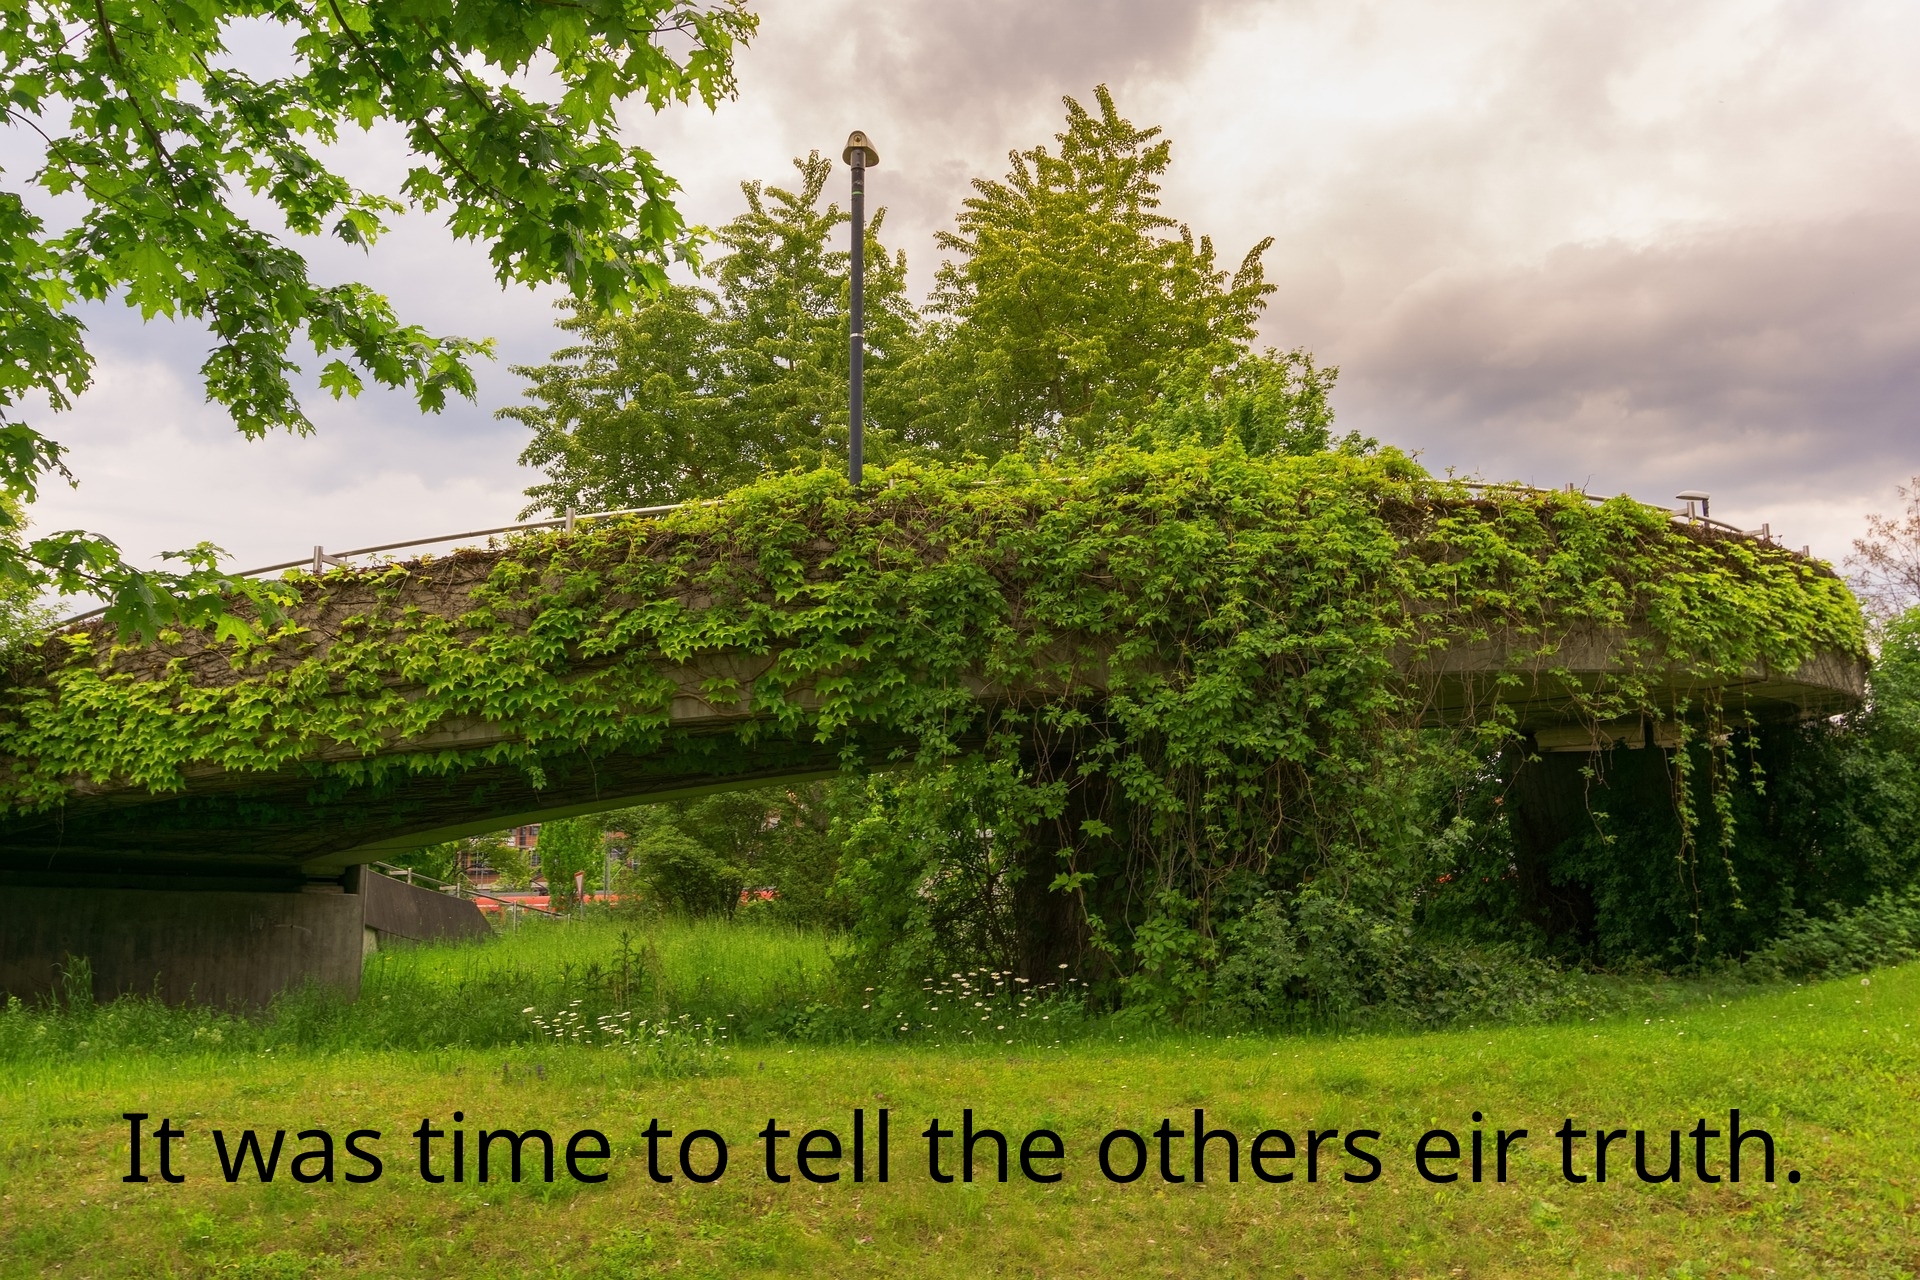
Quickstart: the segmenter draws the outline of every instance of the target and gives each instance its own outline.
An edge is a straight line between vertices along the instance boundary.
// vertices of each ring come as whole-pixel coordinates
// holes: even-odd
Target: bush
[[[1825,919],[1797,918],[1780,937],[1755,952],[1746,962],[1747,972],[1758,978],[1838,976],[1920,959],[1920,886],[1900,894],[1888,893],[1877,896],[1864,905]]]
[[[852,962],[863,980],[904,989],[916,986],[924,975],[978,969],[1013,970],[1018,957],[1013,898],[1015,876],[1008,819],[1025,795],[1021,780],[1006,761],[987,761],[975,756],[936,766],[872,775],[845,797],[832,830],[842,849],[834,895],[851,915]]]
[[[632,854],[648,904],[690,917],[731,913],[738,903],[743,881],[743,872],[668,820],[656,820],[648,827],[635,833]]]
[[[1533,1021],[1557,1017],[1589,1006],[1578,977],[1549,961],[1528,955],[1511,945],[1471,946],[1425,936],[1410,923],[1371,912],[1309,888],[1295,897],[1290,912],[1277,896],[1269,896],[1222,931],[1224,958],[1214,973],[1208,1012],[1229,1022],[1254,1024],[1377,1021],[1434,1028],[1464,1021]]]

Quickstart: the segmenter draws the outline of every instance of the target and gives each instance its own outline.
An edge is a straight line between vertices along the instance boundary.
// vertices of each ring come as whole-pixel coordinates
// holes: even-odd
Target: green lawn
[[[1094,1028],[1060,1045],[813,1047],[748,1036],[670,1061],[609,1048],[534,1043],[445,1049],[309,1048],[267,1036],[182,1037],[165,1047],[25,1049],[35,1013],[15,1009],[11,1057],[0,1063],[0,1274],[283,1276],[429,1274],[575,1276],[895,1273],[916,1275],[1913,1275],[1920,1265],[1913,1197],[1920,1186],[1920,965],[1813,987],[1786,987],[1580,1024],[1396,1035],[1205,1038]],[[1339,1176],[1365,1167],[1326,1144],[1315,1183],[1293,1182],[1225,1181],[1223,1145],[1213,1145],[1206,1184],[1162,1182],[1156,1162],[1133,1184],[1108,1183],[1095,1160],[1101,1134],[1123,1125],[1151,1136],[1164,1117],[1187,1129],[1197,1106],[1248,1144],[1260,1130],[1378,1129],[1382,1176],[1360,1185]],[[748,1017],[827,982],[820,938],[649,930],[657,1010]],[[1762,1182],[1754,1141],[1739,1185],[1697,1182],[1688,1138],[1683,1182],[1644,1186],[1633,1172],[1632,1136],[1614,1146],[1609,1181],[1574,1186],[1561,1179],[1558,1125],[1658,1130],[1653,1165],[1665,1163],[1667,1129],[1724,1124],[1734,1106],[1779,1143],[1779,1180]],[[542,1126],[561,1136],[596,1127],[612,1140],[607,1182],[543,1181],[477,1183],[469,1148],[464,1183],[420,1181],[411,1133],[427,1115],[447,1129]],[[223,1181],[210,1132],[285,1127],[291,1155],[299,1128],[378,1129],[386,1174],[374,1184],[322,1183]],[[396,994],[409,1007],[424,986],[505,995],[510,978],[577,961],[561,935],[522,933],[486,948],[393,953],[370,969],[367,1009]],[[774,1116],[796,1134],[820,1126],[849,1139],[851,1107],[867,1109],[868,1182],[770,1184],[756,1133]],[[922,1132],[931,1116],[956,1129],[966,1108],[1015,1139],[1010,1183],[995,1184],[986,1150],[973,1184],[931,1182]],[[649,1180],[643,1132],[652,1116],[674,1130],[717,1129],[732,1148],[726,1176],[707,1186]],[[1430,1185],[1413,1168],[1412,1145],[1430,1127],[1469,1133],[1474,1109],[1485,1113],[1487,1182]],[[176,1164],[187,1182],[126,1184],[128,1110],[169,1117],[187,1132]],[[1017,1141],[1040,1126],[1064,1137],[1064,1180],[1043,1186],[1020,1176]],[[339,1044],[392,1034],[393,1016],[335,1011]],[[878,1107],[891,1112],[890,1182],[874,1183],[871,1127]],[[1526,1128],[1503,1185],[1493,1182],[1492,1130]],[[1172,1171],[1190,1174],[1190,1145],[1177,1139]],[[1724,1141],[1711,1144],[1710,1171],[1725,1173]],[[1583,1140],[1577,1168],[1591,1172],[1592,1138]]]

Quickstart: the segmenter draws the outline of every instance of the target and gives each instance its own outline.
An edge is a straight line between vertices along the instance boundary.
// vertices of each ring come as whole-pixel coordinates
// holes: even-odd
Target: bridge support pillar
[[[1069,976],[1084,982],[1111,976],[1103,956],[1090,950],[1087,920],[1089,913],[1112,919],[1125,918],[1125,902],[1105,900],[1124,891],[1127,806],[1111,778],[1104,774],[1081,774],[1073,768],[1074,750],[1084,747],[1078,740],[1059,745],[1045,767],[1052,776],[1068,779],[1063,810],[1059,817],[1038,822],[1022,845],[1012,901],[1018,973],[1032,983],[1063,987]],[[1055,878],[1066,872],[1084,873],[1089,879],[1075,890],[1054,889]],[[1095,821],[1107,834],[1094,837],[1087,828]]]
[[[1573,868],[1573,852],[1581,842],[1599,837],[1602,827],[1618,835],[1656,830],[1662,837],[1678,841],[1669,753],[1656,747],[1617,747],[1601,752],[1549,751],[1516,766],[1509,791],[1509,822],[1515,851],[1519,893],[1523,909],[1549,936],[1585,944],[1591,941],[1597,924],[1594,891]]]
[[[351,1000],[358,995],[368,928],[378,929],[382,936],[417,940],[482,935],[491,932],[474,904],[355,869],[339,884],[305,892],[9,886],[0,889],[0,993],[31,1000],[50,994],[69,995],[69,978],[85,960],[92,999],[103,1002],[128,993],[153,995],[170,1004],[192,1003],[227,1008],[261,1008],[283,991],[310,983],[336,990]]]
[[[311,981],[355,998],[359,990],[363,945],[362,898],[343,892],[247,892],[183,889],[125,889],[78,887],[10,887],[0,892],[0,989],[26,1000],[63,991],[79,959],[91,970],[91,998],[102,1002],[127,993],[155,995],[166,1003],[258,1008],[282,991]]]

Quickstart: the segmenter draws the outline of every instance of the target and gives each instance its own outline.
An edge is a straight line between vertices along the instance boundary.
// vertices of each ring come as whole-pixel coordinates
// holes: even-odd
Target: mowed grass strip
[[[1732,1275],[1911,1276],[1920,1265],[1913,1201],[1920,1174],[1920,966],[1648,1018],[1429,1034],[1224,1039],[1109,1035],[1053,1049],[835,1049],[747,1044],[708,1077],[651,1082],[619,1069],[616,1051],[569,1048],[105,1058],[0,1068],[8,1105],[0,1122],[0,1270],[10,1275],[647,1275],[832,1274],[991,1275]],[[411,1133],[426,1116],[448,1130],[458,1109],[466,1129],[543,1126],[560,1138],[587,1126],[605,1131],[615,1148],[605,1184],[475,1182],[471,1147],[463,1183],[423,1184]],[[1778,1144],[1777,1182],[1761,1181],[1759,1143],[1748,1143],[1741,1184],[1698,1182],[1687,1137],[1680,1184],[1644,1185],[1633,1172],[1632,1136],[1614,1145],[1606,1184],[1564,1182],[1557,1127],[1650,1129],[1653,1166],[1664,1165],[1668,1129],[1724,1128],[1733,1107]],[[272,1184],[223,1181],[210,1134],[286,1127],[289,1154],[300,1128],[379,1128],[386,1174],[374,1184],[295,1184],[282,1169]],[[824,1184],[767,1182],[758,1132],[773,1116],[796,1135],[818,1126],[850,1140],[852,1107],[867,1108],[870,1180],[875,1110],[890,1110],[890,1182]],[[1262,1129],[1380,1129],[1381,1178],[1355,1185],[1340,1176],[1365,1167],[1326,1144],[1316,1183],[1261,1184],[1246,1167],[1247,1143]],[[958,1130],[964,1106],[1016,1144],[1008,1185],[994,1183],[991,1146],[980,1149],[973,1183],[930,1181],[923,1132],[932,1116]],[[1162,1182],[1154,1131],[1165,1117],[1189,1132],[1195,1107],[1242,1139],[1241,1181],[1226,1181],[1224,1146],[1212,1147],[1206,1184]],[[676,1132],[717,1129],[732,1147],[724,1178],[692,1185],[676,1169],[677,1136],[661,1150],[670,1185],[649,1180],[642,1133],[653,1116]],[[169,1117],[188,1132],[176,1164],[186,1183],[127,1185],[127,1110]],[[1487,1130],[1486,1182],[1432,1185],[1415,1172],[1411,1148],[1426,1129]],[[1104,1180],[1094,1157],[1102,1134],[1122,1125],[1148,1136],[1149,1172],[1128,1186]],[[1037,1126],[1064,1136],[1063,1182],[1039,1186],[1020,1177],[1017,1142]],[[1492,1133],[1526,1127],[1503,1185],[1492,1182]],[[1190,1138],[1173,1141],[1173,1172],[1191,1174]],[[1725,1138],[1710,1144],[1710,1172],[1726,1173]],[[1578,1144],[1577,1169],[1592,1173],[1592,1137]],[[781,1168],[792,1175],[794,1139],[785,1140]]]

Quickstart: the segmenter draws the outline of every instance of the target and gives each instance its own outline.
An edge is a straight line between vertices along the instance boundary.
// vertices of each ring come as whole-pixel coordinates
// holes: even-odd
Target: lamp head
[[[1697,490],[1688,490],[1675,495],[1679,500],[1686,503],[1688,514],[1692,514],[1697,503],[1698,509],[1698,514],[1703,517],[1709,515],[1710,505],[1710,494]]]
[[[861,156],[860,162],[863,167],[876,167],[879,162],[879,155],[863,131],[855,130],[850,134],[843,152],[843,161],[852,166],[855,162],[857,152]]]

